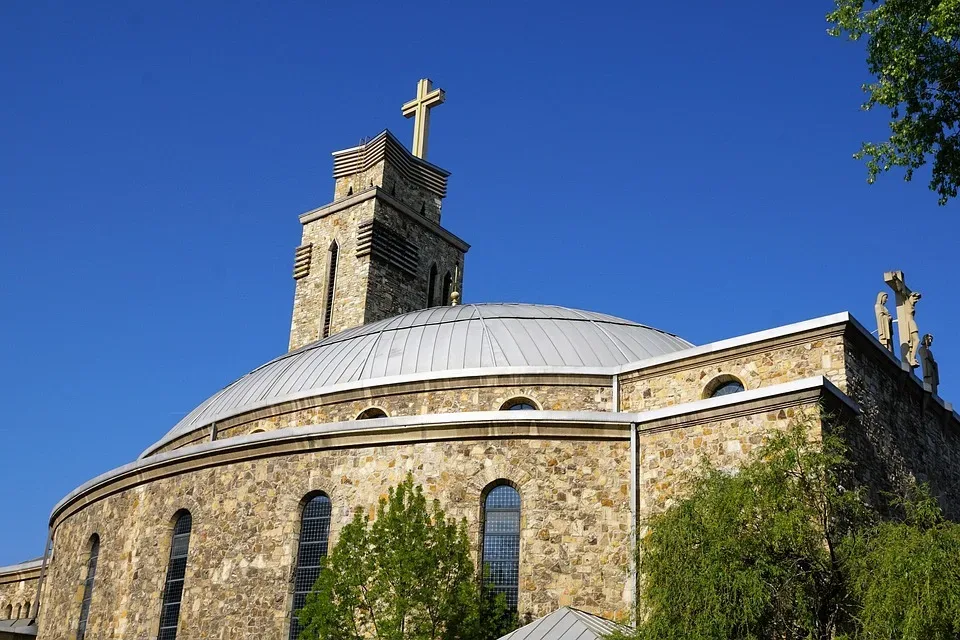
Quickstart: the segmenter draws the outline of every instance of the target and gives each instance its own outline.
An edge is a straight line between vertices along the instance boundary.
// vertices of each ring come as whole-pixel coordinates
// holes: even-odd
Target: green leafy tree
[[[330,556],[325,560],[315,586],[299,616],[303,629],[299,638],[306,640],[356,640],[371,638],[382,640],[486,640],[496,638],[513,629],[513,618],[502,596],[495,598],[481,584],[476,575],[464,524],[448,519],[435,500],[430,508],[421,488],[410,476],[380,500],[376,519],[372,521],[358,511],[351,523],[344,527]]]
[[[861,605],[857,638],[874,640],[894,638],[908,640],[955,640],[960,637],[960,526],[944,520],[941,510],[925,486],[918,486],[908,498],[895,501],[904,515],[898,520],[880,522],[854,539],[848,554],[852,591]]]
[[[801,639],[806,640],[957,640],[960,636],[960,525],[947,521],[926,486],[917,486],[886,504],[884,519],[864,502],[864,494],[852,489],[851,466],[841,439],[825,433],[820,443],[810,439],[812,415],[800,418],[787,432],[773,432],[735,474],[707,466],[688,479],[679,501],[650,519],[638,550],[640,578],[638,626],[632,637],[641,640]]]
[[[840,546],[859,510],[857,494],[840,489],[848,468],[839,441],[827,435],[825,447],[808,440],[809,420],[803,419],[787,433],[775,433],[736,474],[708,467],[689,481],[687,497],[648,522],[648,533],[641,541],[639,554],[641,617],[636,636],[645,640],[798,638],[829,639],[844,628],[850,617],[843,581]]]
[[[940,205],[956,196],[960,185],[960,43],[960,0],[835,0],[836,8],[827,17],[832,26],[828,32],[836,36],[846,35],[853,40],[866,39],[867,67],[876,80],[863,86],[869,97],[862,107],[867,111],[879,105],[891,110],[890,137],[885,142],[865,142],[855,157],[866,160],[869,182],[873,183],[878,175],[895,167],[904,167],[906,180],[911,180],[915,171],[932,158],[932,174],[930,188],[938,193]]]

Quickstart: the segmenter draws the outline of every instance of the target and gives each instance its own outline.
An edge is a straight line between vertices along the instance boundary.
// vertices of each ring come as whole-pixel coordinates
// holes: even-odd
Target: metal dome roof
[[[616,366],[689,348],[693,345],[675,335],[612,316],[555,306],[493,303],[430,308],[350,329],[286,354],[258,368],[224,388],[187,415],[166,436],[150,448],[149,452],[184,434],[210,424],[250,410],[376,380],[401,377],[438,377],[432,374],[497,369],[545,369],[572,372]]]

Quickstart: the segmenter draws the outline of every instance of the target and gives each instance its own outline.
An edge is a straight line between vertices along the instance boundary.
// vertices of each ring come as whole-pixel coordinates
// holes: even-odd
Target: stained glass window
[[[536,410],[538,409],[532,400],[522,397],[518,397],[507,401],[501,406],[501,410]]]
[[[182,597],[192,523],[192,515],[188,512],[183,512],[175,522],[169,562],[162,600],[161,617],[158,640],[175,640],[176,636]]]
[[[87,572],[84,584],[84,590],[78,629],[77,640],[84,640],[88,619],[96,572],[100,546],[99,536],[94,534],[91,539],[89,559],[87,565]]]
[[[516,611],[518,598],[520,530],[520,494],[510,485],[500,485],[493,488],[488,494],[484,503],[483,547],[483,563],[485,580],[494,593],[503,593],[510,607]]]
[[[299,611],[306,603],[306,599],[319,575],[321,560],[327,553],[331,516],[331,501],[325,494],[319,494],[308,501],[303,510],[296,568],[294,575],[294,586],[292,612],[289,639],[296,640],[302,629],[297,616]]]
[[[715,388],[710,395],[710,397],[718,397],[740,392],[744,391],[744,385],[738,380],[731,380],[722,383]]]

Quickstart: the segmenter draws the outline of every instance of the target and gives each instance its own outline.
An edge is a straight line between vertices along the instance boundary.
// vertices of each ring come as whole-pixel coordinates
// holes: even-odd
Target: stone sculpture
[[[921,299],[921,294],[917,292],[913,292],[907,297],[906,306],[907,313],[906,315],[908,336],[907,362],[912,368],[917,368],[919,364],[917,357],[918,350],[920,346],[919,339],[919,332],[915,317],[915,311],[916,303]]]
[[[922,365],[924,383],[930,385],[933,394],[937,393],[939,382],[939,372],[937,363],[930,348],[932,346],[933,338],[932,334],[927,334],[923,335],[922,344],[919,350],[920,358]]]
[[[875,310],[877,325],[878,341],[888,350],[893,352],[893,322],[892,317],[885,305],[888,299],[888,294],[884,292],[880,292],[877,297],[875,306]]]

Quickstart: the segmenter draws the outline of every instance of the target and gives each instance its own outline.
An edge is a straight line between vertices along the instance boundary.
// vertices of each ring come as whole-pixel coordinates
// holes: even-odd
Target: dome
[[[613,316],[555,306],[493,303],[439,307],[418,311],[349,329],[276,358],[232,383],[193,410],[146,453],[199,428],[251,410],[376,381],[383,383],[396,379],[440,377],[444,374],[493,373],[493,369],[511,372],[583,372],[617,366],[689,348],[693,345],[675,335]]]

